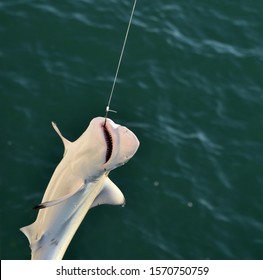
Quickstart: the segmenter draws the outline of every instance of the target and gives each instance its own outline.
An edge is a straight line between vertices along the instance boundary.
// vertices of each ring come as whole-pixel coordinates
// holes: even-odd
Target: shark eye
[[[103,125],[103,128],[104,136],[107,148],[106,151],[105,163],[109,160],[112,154],[113,146],[113,142],[112,137],[107,128],[106,125]]]

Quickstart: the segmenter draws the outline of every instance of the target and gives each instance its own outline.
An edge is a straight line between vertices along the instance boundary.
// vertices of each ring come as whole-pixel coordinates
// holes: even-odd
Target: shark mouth
[[[103,130],[104,136],[106,144],[106,150],[105,163],[107,163],[110,158],[112,154],[113,148],[113,140],[111,135],[109,131],[106,126],[106,123],[102,126]]]

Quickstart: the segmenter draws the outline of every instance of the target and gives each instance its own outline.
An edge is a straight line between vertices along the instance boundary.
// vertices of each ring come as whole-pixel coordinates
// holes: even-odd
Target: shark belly
[[[45,209],[41,209],[35,222],[30,226],[34,227],[34,236],[30,237],[32,238],[30,246],[32,251],[31,259],[62,259],[67,248],[79,226],[98,195],[100,193],[106,178],[105,176],[101,176],[101,178],[95,182],[86,183],[84,187],[81,190],[65,201],[57,205]]]

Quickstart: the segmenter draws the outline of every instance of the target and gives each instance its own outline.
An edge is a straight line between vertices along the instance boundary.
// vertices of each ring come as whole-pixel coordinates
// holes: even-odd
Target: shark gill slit
[[[105,124],[104,126],[103,124],[102,129],[103,127],[104,136],[107,148],[106,151],[105,164],[109,160],[112,154],[113,146],[113,142],[112,137]]]

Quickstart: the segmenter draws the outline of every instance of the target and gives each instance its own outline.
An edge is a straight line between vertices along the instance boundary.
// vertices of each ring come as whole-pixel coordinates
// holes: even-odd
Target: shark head
[[[124,126],[119,125],[114,123],[113,121],[109,119],[105,122],[104,118],[103,120],[104,124],[103,125],[104,138],[106,143],[106,156],[104,165],[104,169],[111,170],[117,167],[126,163],[136,152],[139,146],[139,141],[133,132]]]
[[[74,157],[80,159],[82,167],[77,164],[76,167],[80,170],[85,169],[89,162],[92,162],[92,164],[96,170],[100,170],[101,172],[110,171],[117,167],[126,163],[136,152],[139,146],[139,142],[134,133],[125,127],[117,124],[107,117],[106,122],[104,117],[97,117],[92,120],[84,133],[73,144],[77,146],[77,149],[72,148],[70,154],[75,153]]]

